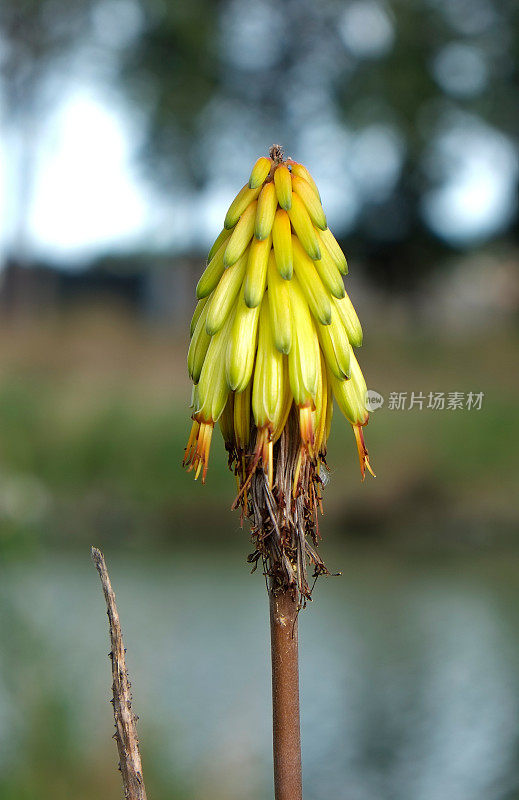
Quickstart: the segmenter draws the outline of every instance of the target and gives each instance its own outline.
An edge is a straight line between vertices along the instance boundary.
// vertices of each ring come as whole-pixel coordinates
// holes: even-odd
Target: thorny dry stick
[[[125,659],[125,653],[120,622],[114,594],[102,552],[96,547],[91,548],[92,557],[100,577],[107,607],[111,645],[113,707],[116,731],[115,736],[119,754],[119,766],[123,781],[125,800],[147,800],[146,790],[144,784],[136,725],[137,718],[132,709],[132,697]]]

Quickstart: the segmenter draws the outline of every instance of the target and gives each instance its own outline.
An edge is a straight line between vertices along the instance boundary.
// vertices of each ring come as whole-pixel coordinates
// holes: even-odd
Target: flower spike
[[[362,480],[367,470],[373,475],[362,431],[368,420],[366,384],[353,349],[362,344],[362,328],[343,283],[348,264],[340,246],[328,227],[319,192],[308,169],[285,155],[277,144],[253,165],[249,179],[231,203],[221,231],[209,253],[208,264],[197,286],[198,303],[192,320],[188,367],[194,385],[192,425],[183,464],[205,482],[213,428],[218,419],[238,485],[237,505],[241,505],[243,515],[253,515],[254,477],[260,475],[271,506],[304,500],[304,520],[313,520],[321,500],[326,471],[325,457],[333,410],[333,399],[354,430]],[[289,482],[279,476],[289,468]],[[296,512],[286,507],[287,521]]]

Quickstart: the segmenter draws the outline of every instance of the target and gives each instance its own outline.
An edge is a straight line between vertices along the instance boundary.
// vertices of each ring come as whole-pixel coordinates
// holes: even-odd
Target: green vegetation
[[[189,426],[185,408],[189,393],[181,343],[166,347],[164,332],[151,335],[130,321],[115,317],[110,321],[80,316],[62,320],[60,325],[26,329],[10,352],[8,331],[4,338],[4,372],[0,386],[0,424],[2,432],[0,506],[0,547],[13,555],[20,547],[58,544],[65,547],[89,544],[95,531],[96,541],[103,546],[114,540],[132,548],[151,544],[205,546],[213,540],[215,528],[228,544],[238,544],[239,515],[228,512],[236,488],[226,469],[226,456],[220,434],[216,433],[205,489],[181,470],[181,459]],[[471,529],[485,529],[488,542],[508,531],[515,517],[510,498],[517,477],[511,441],[519,434],[514,404],[517,377],[495,365],[495,352],[514,363],[519,343],[499,340],[466,344],[407,343],[407,337],[393,336],[376,348],[368,341],[362,353],[368,384],[386,397],[383,409],[374,412],[365,434],[373,463],[382,480],[360,483],[350,428],[336,412],[328,460],[332,475],[327,489],[323,531],[343,536],[356,529],[360,510],[380,537],[400,536],[407,529],[427,538],[432,524],[439,544],[445,539],[471,538]],[[390,391],[485,391],[482,410],[389,410]],[[53,363],[42,363],[41,352],[56,353]]]

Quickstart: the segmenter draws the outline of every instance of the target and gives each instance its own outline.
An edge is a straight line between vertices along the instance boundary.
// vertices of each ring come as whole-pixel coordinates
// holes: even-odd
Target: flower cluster
[[[333,409],[333,397],[354,430],[363,478],[370,465],[362,431],[368,420],[365,381],[352,348],[362,344],[362,330],[354,308],[344,288],[343,275],[347,274],[347,260],[328,226],[317,187],[306,167],[290,159],[284,160],[280,147],[272,146],[269,157],[259,158],[252,170],[249,182],[242,188],[229,207],[222,230],[209,253],[207,266],[197,286],[198,303],[192,320],[188,367],[193,384],[193,424],[183,462],[205,479],[214,424],[218,421],[242,488],[260,464],[272,489],[275,460],[274,446],[283,433],[291,412],[297,414],[299,442],[299,465],[293,477],[293,493],[297,494],[300,466],[305,459],[314,464],[318,475],[325,456]]]

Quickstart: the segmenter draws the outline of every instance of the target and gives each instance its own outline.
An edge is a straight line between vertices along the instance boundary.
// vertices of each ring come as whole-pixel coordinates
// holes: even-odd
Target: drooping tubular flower
[[[230,205],[221,231],[209,253],[207,266],[196,287],[198,301],[191,325],[191,342],[188,354],[188,370],[193,383],[193,423],[184,461],[205,482],[213,427],[218,421],[229,453],[229,461],[238,478],[238,503],[255,521],[256,531],[265,526],[263,503],[277,526],[283,553],[288,552],[288,562],[296,564],[297,554],[282,531],[293,527],[296,534],[293,547],[310,532],[315,540],[314,512],[321,499],[322,472],[333,409],[333,397],[355,432],[362,476],[371,468],[362,432],[369,418],[365,403],[366,384],[352,348],[362,344],[362,330],[354,308],[344,288],[343,275],[347,274],[347,260],[327,225],[317,187],[305,166],[283,156],[280,146],[272,146],[268,156],[257,159],[248,181]],[[321,572],[325,567],[305,540],[306,554]],[[306,578],[296,569],[300,594],[309,597]],[[294,516],[297,498],[301,498],[298,521]],[[254,476],[259,476],[262,489],[254,488]],[[261,547],[257,553],[268,558]]]

